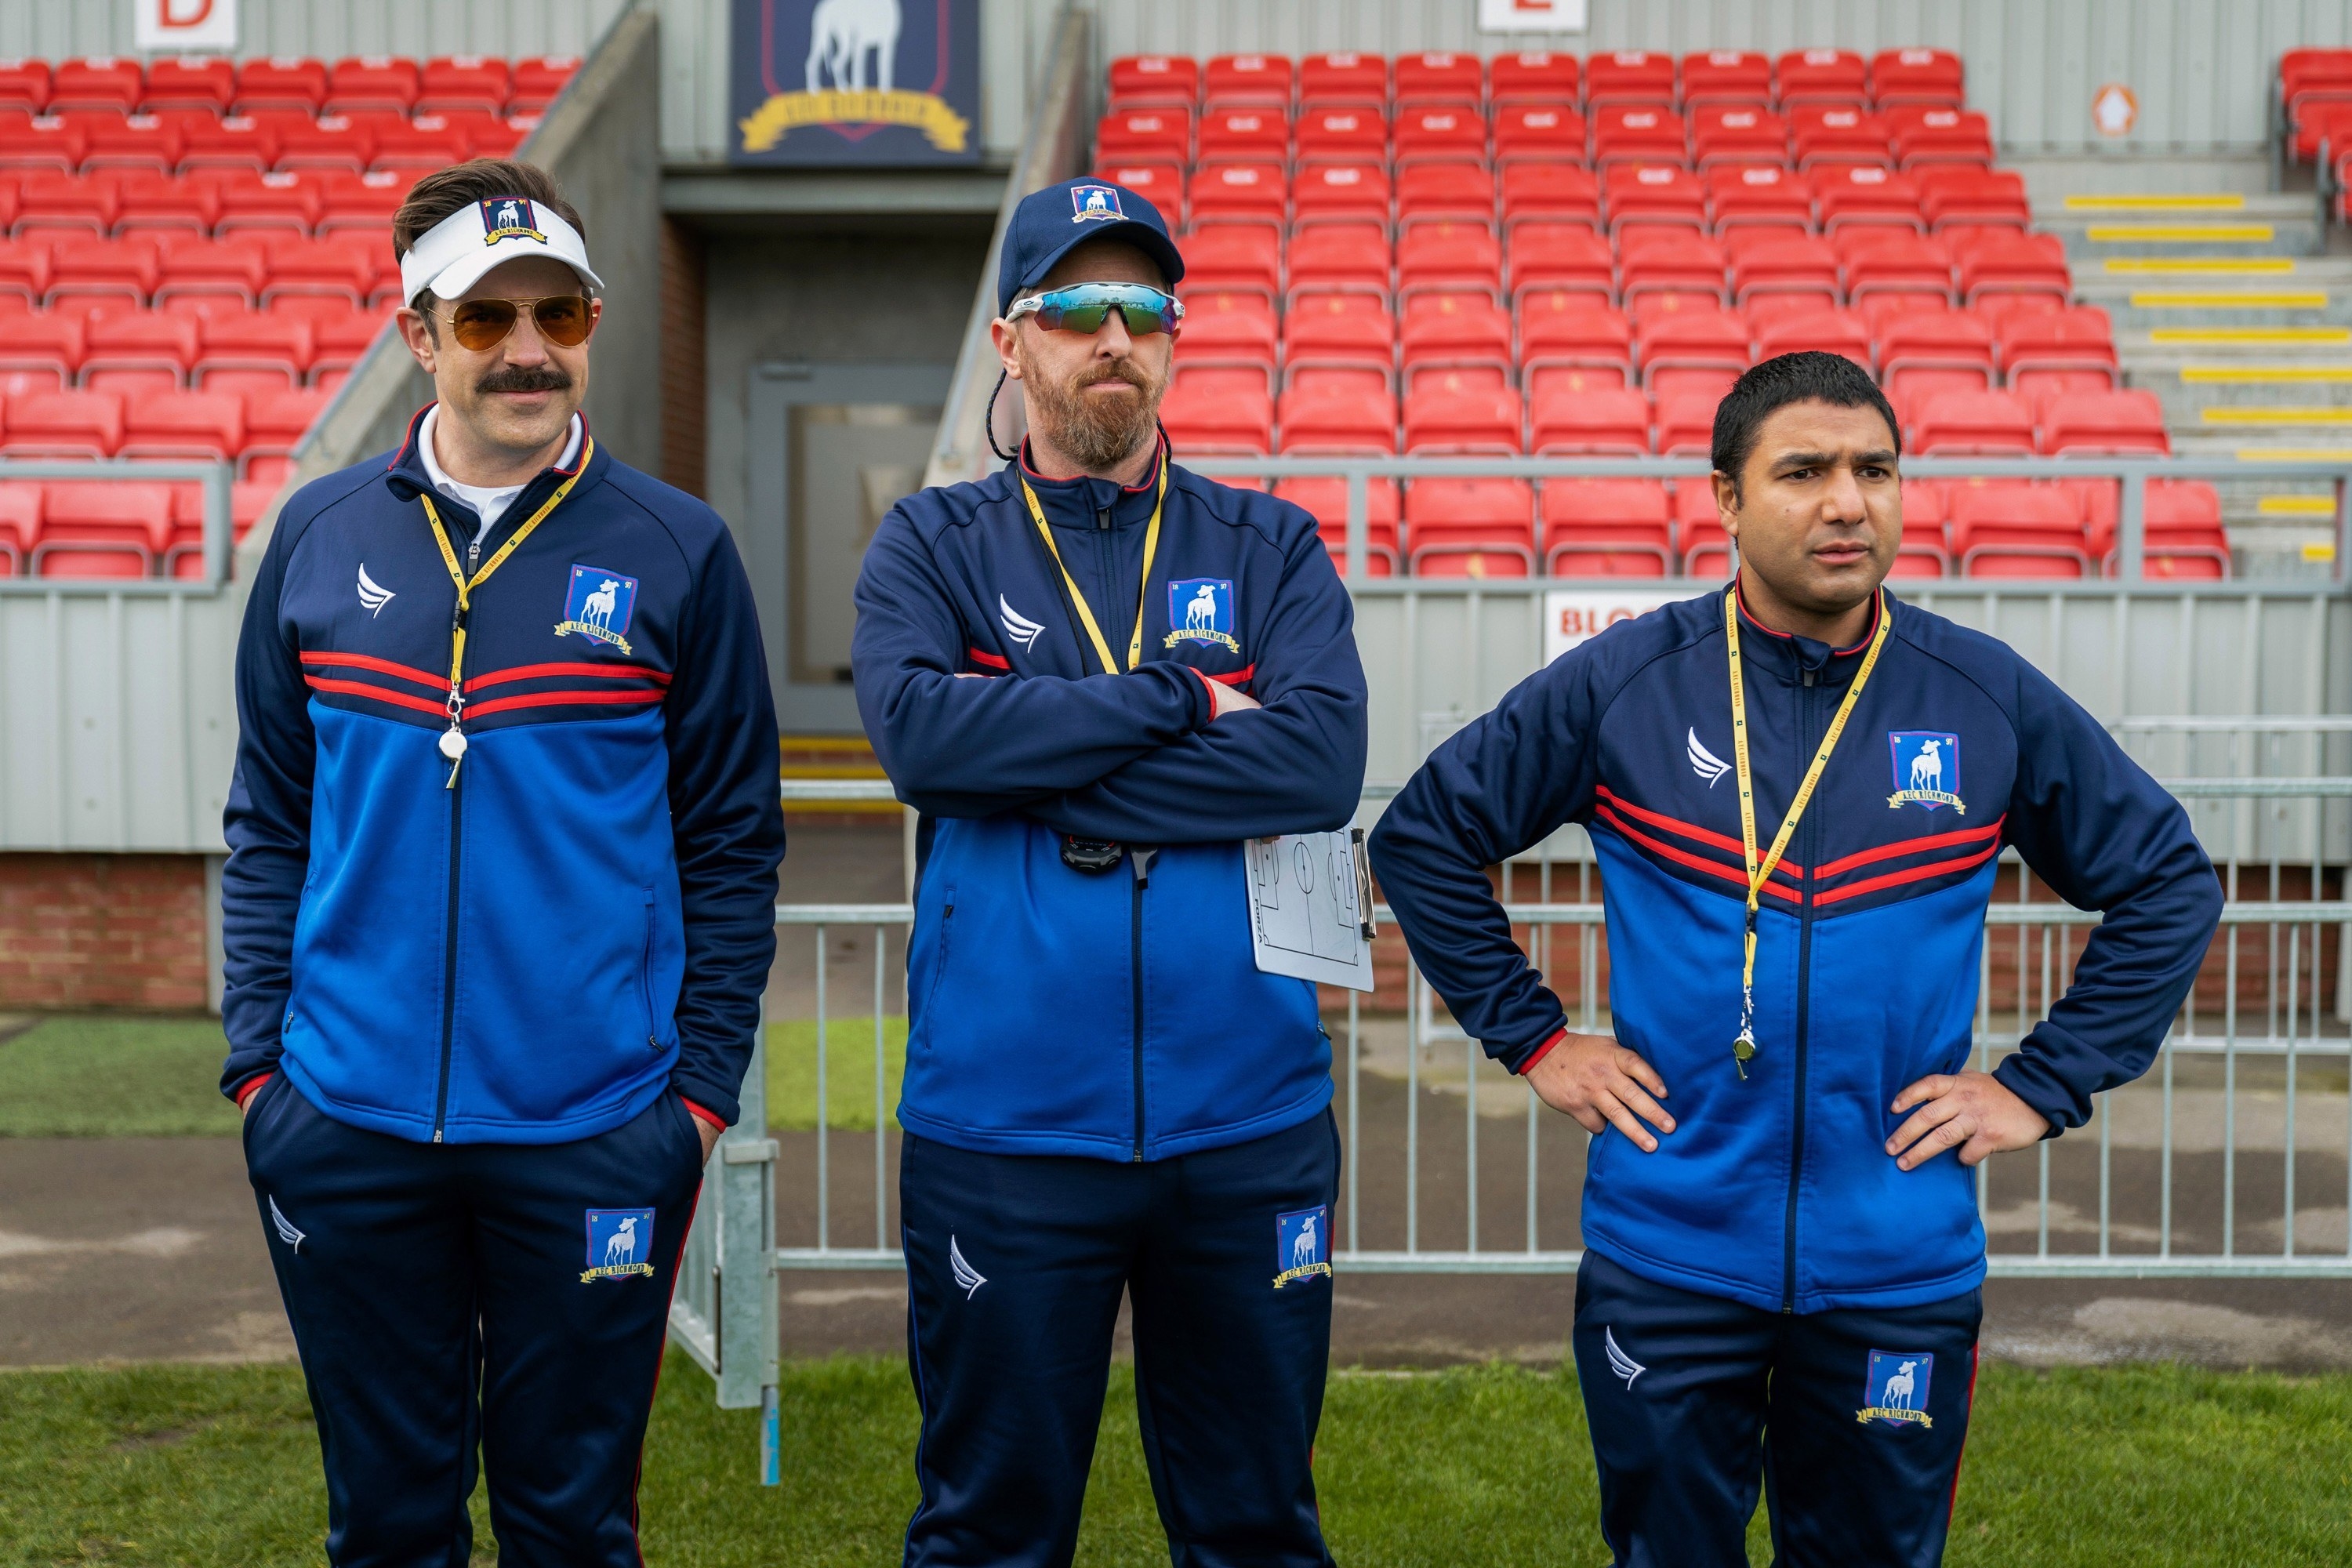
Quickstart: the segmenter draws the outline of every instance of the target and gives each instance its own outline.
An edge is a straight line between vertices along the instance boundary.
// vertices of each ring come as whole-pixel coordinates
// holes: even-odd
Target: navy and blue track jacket
[[[1131,674],[1104,674],[1009,467],[979,482],[929,489],[898,503],[879,526],[856,589],[855,679],[865,726],[900,798],[923,813],[908,994],[911,1035],[899,1119],[908,1131],[971,1151],[1151,1160],[1264,1136],[1307,1120],[1329,1102],[1329,1051],[1310,984],[1255,968],[1241,839],[1344,826],[1359,803],[1366,751],[1365,682],[1352,636],[1352,606],[1306,511],[1262,494],[1223,487],[1171,466],[1161,536],[1141,602],[1143,662]],[[1031,477],[1063,558],[1120,662],[1130,642],[1156,481],[1129,489],[1102,479]],[[1073,870],[1059,856],[1062,834],[1159,847],[1101,875]],[[1212,721],[1211,679],[1240,686],[1265,705]]]
[[[1582,1216],[1586,1244],[1645,1278],[1774,1310],[1905,1306],[1958,1294],[1984,1276],[1984,1241],[1969,1173],[1948,1152],[1905,1173],[1883,1147],[1904,1120],[1888,1108],[1913,1080],[1969,1065],[1988,903],[2004,843],[2076,907],[2105,911],[2081,954],[2071,987],[1995,1075],[2058,1128],[2082,1124],[2094,1095],[2147,1070],[2217,925],[2221,889],[2182,809],[2080,708],[2007,646],[1917,608],[1899,605],[1879,660],[1762,901],[1754,986],[1758,1053],[1742,1082],[1730,1052],[1739,1023],[1745,889],[1721,593],[1621,623],[1538,672],[1435,752],[1394,801],[1370,838],[1374,864],[1416,960],[1465,1029],[1517,1072],[1565,1027],[1565,1010],[1517,945],[1484,871],[1571,821],[1589,829],[1602,872],[1614,1031],[1664,1078],[1677,1129],[1647,1155],[1612,1129],[1591,1143]],[[1741,622],[1759,851],[1768,846],[1862,658]]]
[[[471,597],[465,665],[467,751],[454,789],[441,752],[457,593],[418,496],[428,489],[412,426],[401,450],[307,484],[285,504],[252,585],[235,671],[241,734],[226,819],[226,1092],[278,1068],[325,1114],[414,1141],[559,1142],[625,1124],[667,1089],[731,1122],[772,954],[776,868],[783,852],[776,724],[751,589],[724,522],[704,504],[591,448],[571,493]],[[486,563],[570,474],[550,468],[521,491],[481,545]],[[434,495],[461,565],[479,520],[468,506]]]

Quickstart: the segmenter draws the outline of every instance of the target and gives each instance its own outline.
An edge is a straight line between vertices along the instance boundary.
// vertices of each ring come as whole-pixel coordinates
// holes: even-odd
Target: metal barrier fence
[[[232,494],[235,468],[229,462],[207,459],[36,459],[0,457],[0,480],[157,481],[200,481],[204,487],[203,559],[205,569],[202,578],[47,578],[31,575],[32,561],[18,563],[15,575],[0,575],[0,595],[54,596],[68,589],[82,594],[176,595],[216,593],[228,578],[233,539]]]
[[[2331,974],[2341,992],[2352,914],[2341,861],[2312,862],[2301,899],[2279,896],[2287,866],[2223,864],[2231,895],[2208,963],[2147,1076],[2097,1097],[2089,1126],[1977,1169],[1991,1272],[2005,1277],[2352,1279],[2352,1031],[2323,992]],[[775,912],[787,963],[797,940],[808,943],[814,1038],[794,1047],[786,1082],[811,1090],[806,1127],[773,1132],[765,1121],[778,1051],[765,1031],[743,1094],[744,1120],[720,1140],[672,1312],[674,1334],[717,1377],[722,1405],[768,1405],[767,1463],[772,1468],[777,1296],[772,1271],[901,1269],[891,1205],[893,1027],[905,1028],[904,960],[911,903],[780,905]],[[1350,992],[1333,1068],[1347,1157],[1338,1267],[1375,1272],[1559,1274],[1577,1267],[1575,1209],[1587,1141],[1441,1016],[1408,957],[1403,1016],[1376,1016]],[[1973,1052],[1979,1068],[1995,1066],[2063,993],[2085,933],[2101,917],[2040,896],[2014,851],[2005,851],[1983,952]],[[1605,922],[1590,858],[1539,858],[1514,867],[1538,878],[1540,901],[1506,904],[1579,1029],[1607,1029]],[[2189,805],[2289,803],[2318,810],[2352,806],[2352,776],[2175,779],[2167,785]],[[795,803],[893,798],[887,783],[835,780],[788,783]],[[835,1017],[836,938],[871,942],[852,977],[860,1016]],[[779,1239],[776,1182],[804,1181],[814,1205],[795,1205],[799,1233]],[[862,1123],[869,1071],[872,1122],[853,1131],[835,1125],[853,1096]],[[1574,874],[1575,900],[1552,901],[1554,881]],[[1394,784],[1368,787],[1368,801],[1391,796]]]

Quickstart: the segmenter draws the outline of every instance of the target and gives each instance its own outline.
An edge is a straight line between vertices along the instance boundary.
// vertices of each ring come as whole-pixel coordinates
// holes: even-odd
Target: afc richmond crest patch
[[[1276,1289],[1318,1276],[1331,1278],[1328,1209],[1325,1205],[1304,1210],[1276,1215],[1276,1274],[1272,1282]]]
[[[1857,1422],[1866,1425],[1875,1422],[1893,1426],[1915,1425],[1924,1429],[1932,1428],[1932,1417],[1927,1413],[1934,1356],[1926,1352],[1888,1352],[1872,1349],[1868,1353],[1864,1407],[1857,1412]]]
[[[1171,630],[1162,646],[1172,648],[1183,640],[1217,644],[1238,655],[1241,650],[1234,635],[1233,584],[1230,580],[1212,579],[1172,580],[1169,585]]]
[[[1117,187],[1107,184],[1084,184],[1072,187],[1071,194],[1074,205],[1073,224],[1080,224],[1089,221],[1122,221],[1126,216],[1120,205],[1120,194]]]
[[[650,1260],[656,1210],[651,1207],[605,1210],[586,1209],[586,1268],[579,1278],[583,1283],[639,1276],[650,1278],[656,1271]]]
[[[1958,793],[1960,783],[1960,740],[1955,733],[1936,731],[1890,731],[1888,735],[1892,755],[1894,792],[1887,802],[1891,809],[1908,804],[1920,804],[1931,811],[1947,805],[1964,816],[1967,808]]]
[[[534,205],[529,199],[517,196],[499,196],[480,202],[485,230],[485,244],[493,246],[504,239],[528,238],[545,243],[546,236],[537,228]]]
[[[554,627],[555,636],[577,635],[613,646],[625,656],[634,652],[625,636],[632,618],[639,580],[620,573],[577,563],[571,567],[563,617]]]

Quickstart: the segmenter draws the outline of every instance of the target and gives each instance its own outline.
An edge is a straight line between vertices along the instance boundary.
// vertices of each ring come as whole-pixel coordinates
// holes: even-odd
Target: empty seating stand
[[[237,536],[261,513],[290,467],[290,453],[399,301],[390,220],[419,174],[469,157],[514,153],[578,68],[572,58],[442,58],[65,59],[0,62],[0,457],[217,459],[236,464]],[[201,486],[142,480],[10,482],[0,477],[0,574],[112,576],[201,574]],[[1171,211],[1181,216],[1198,73],[1185,89],[1148,106],[1177,109],[1183,138],[1160,141],[1137,179],[1160,168],[1179,183]]]
[[[2099,455],[2161,450],[2163,422],[2143,396],[2120,393],[2114,332],[2104,311],[2074,305],[2063,249],[2035,231],[2021,180],[1997,165],[1992,125],[1969,105],[1964,62],[1946,50],[1895,47],[1871,55],[1825,47],[1768,56],[1748,51],[1370,55],[1137,56],[1112,62],[1096,169],[1150,197],[1182,233],[1188,317],[1164,418],[1180,451],[1310,455],[1705,455],[1721,393],[1758,359],[1804,349],[1843,354],[1880,380],[1896,406],[1909,449],[1953,455]],[[1425,479],[1378,488],[1370,569],[1450,575],[1717,574],[1729,555],[1706,484],[1567,487]],[[2021,518],[2009,490],[1957,508],[1944,486],[1912,485],[1899,574],[2097,572],[2108,559],[2112,483],[2070,481],[2071,533],[2053,543],[2049,518]],[[2352,70],[2326,57],[2298,74],[2298,111],[2352,105]],[[2194,520],[2178,524],[2178,572],[2227,568]],[[1337,540],[1339,481],[1285,481]],[[0,255],[0,290],[40,264]],[[420,79],[412,114],[449,110]],[[247,190],[251,224],[272,210]],[[324,291],[327,259],[305,253]]]

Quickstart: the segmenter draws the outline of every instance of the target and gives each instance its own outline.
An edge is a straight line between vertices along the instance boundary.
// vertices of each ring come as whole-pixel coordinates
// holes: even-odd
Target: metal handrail
[[[215,459],[98,459],[21,458],[0,457],[0,481],[18,479],[200,481],[205,487],[203,556],[205,569],[202,579],[149,578],[53,578],[21,575],[0,578],[0,595],[50,595],[69,587],[86,592],[208,595],[218,593],[229,577],[229,557],[233,543],[232,489],[236,471],[233,463]]]

